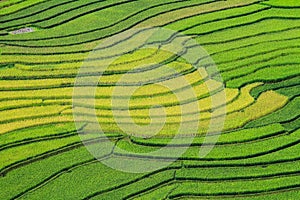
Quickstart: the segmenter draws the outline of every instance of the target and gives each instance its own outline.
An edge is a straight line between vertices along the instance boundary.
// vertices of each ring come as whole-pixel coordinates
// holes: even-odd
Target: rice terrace
[[[300,0],[64,0],[0,0],[0,200],[17,199],[39,200],[116,199],[257,199],[296,200],[300,197]]]

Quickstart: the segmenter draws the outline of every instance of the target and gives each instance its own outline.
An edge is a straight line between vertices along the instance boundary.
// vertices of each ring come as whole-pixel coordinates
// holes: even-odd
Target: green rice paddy
[[[300,1],[294,0],[121,0],[5,0],[0,2],[0,199],[145,199],[300,199],[300,97]],[[116,60],[105,70],[92,68],[98,60],[86,60],[92,51],[105,40],[132,29],[146,27],[162,27],[192,38],[207,52],[214,61],[218,71],[214,71],[214,66],[208,65],[202,68],[201,75],[180,55],[159,49],[146,48],[125,54]],[[186,148],[185,152],[170,165],[150,172],[132,173],[116,170],[97,160],[85,147],[96,148],[98,143],[114,143],[113,150],[97,159],[118,162],[118,158],[129,160],[143,160],[149,162],[162,162],[174,159],[171,155],[148,156],[144,154],[163,148],[176,152]],[[94,97],[78,97],[80,112],[74,113],[73,92],[78,72],[81,66],[86,67],[84,77],[91,78],[102,74],[95,91],[95,115],[108,140],[101,137],[83,136],[83,129],[92,121],[90,109],[94,107],[86,100]],[[154,121],[160,122],[165,117],[155,110],[158,104],[165,107],[166,121],[163,128],[154,137],[146,138],[143,132],[138,135],[129,135],[120,128],[120,124],[129,125],[132,119],[138,125],[145,126]],[[121,88],[136,84],[144,85],[130,96],[130,117],[121,105],[113,105],[111,98],[118,82],[127,74],[126,82],[121,82]],[[213,144],[204,138],[215,137],[213,132],[207,133],[211,120],[224,118],[224,125],[217,141]],[[197,129],[187,129],[168,146],[180,123],[193,124],[195,120],[199,121]],[[176,93],[186,97],[180,101],[172,91],[159,85],[171,80],[180,82],[181,77],[188,82],[176,85]],[[12,31],[32,27],[34,32],[12,35]],[[199,157],[199,148],[209,149],[212,144],[214,148],[204,157]],[[182,105],[199,105],[199,110],[179,110]],[[188,86],[195,90],[195,99],[185,96]],[[211,98],[222,99],[222,91],[226,96],[224,102],[212,103]],[[117,95],[116,100],[127,98],[129,93]],[[115,121],[113,109],[118,111],[119,124]],[[83,118],[75,125],[74,114]],[[205,62],[208,58],[200,56],[194,59]],[[171,39],[163,41],[165,46],[171,43]],[[181,36],[175,36],[172,40],[180,40]],[[154,115],[149,115],[149,109],[154,110]],[[191,133],[195,136],[190,145]],[[193,51],[193,46],[184,52]],[[165,69],[172,68],[176,73]],[[86,85],[87,91],[92,86]],[[153,123],[154,128],[160,124]]]

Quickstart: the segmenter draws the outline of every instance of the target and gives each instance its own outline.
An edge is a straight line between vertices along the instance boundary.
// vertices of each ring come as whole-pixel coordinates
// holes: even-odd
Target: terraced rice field
[[[182,199],[300,199],[300,95],[300,2],[296,0],[124,0],[6,0],[0,2],[0,189],[0,199]],[[145,48],[124,53],[105,70],[92,66],[106,59],[105,55],[95,54],[93,59],[87,59],[102,42],[130,30],[145,30],[150,27],[159,27],[181,34],[168,38],[153,40],[167,46],[176,40],[187,44],[186,36],[201,46],[213,60],[215,65],[210,62],[207,56],[194,55],[192,60],[205,63],[197,70],[184,57],[194,51],[191,45],[179,54],[159,49]],[[89,81],[102,74],[95,89],[95,115],[105,135],[84,134],[84,130],[93,122],[90,100],[91,96],[74,96],[74,87],[82,65],[86,73],[80,75]],[[111,168],[105,162],[116,163],[121,160],[130,161],[133,168],[137,162],[161,164],[174,159],[171,164],[149,172],[132,173]],[[132,122],[143,128],[152,123],[154,129],[146,132],[130,130],[135,134],[129,134],[121,128],[120,124],[129,129]],[[209,129],[211,121],[224,119],[220,136],[215,140],[216,133]],[[89,152],[100,144],[112,148],[97,158]],[[163,148],[168,152],[185,151],[178,158],[170,154],[156,154],[152,156],[146,154]],[[122,92],[112,100],[116,88],[129,91],[137,85],[142,86],[129,96],[130,92]],[[107,47],[111,52],[124,51],[121,43]],[[31,28],[34,32],[14,34],[12,32],[24,28]],[[179,83],[172,89],[161,86],[169,81]],[[187,127],[174,139],[181,122]],[[129,107],[114,103],[129,98]],[[199,149],[210,151],[206,156],[199,157]],[[192,99],[185,93],[190,88],[196,95]],[[86,85],[77,87],[87,91],[93,86]],[[158,104],[164,107],[165,117],[161,114]],[[186,84],[180,84],[181,77],[186,80]],[[164,126],[160,129],[159,124],[164,120]],[[192,106],[199,106],[199,110],[194,110]],[[213,103],[211,99],[222,99]],[[153,130],[156,135],[149,137]],[[187,108],[181,111],[183,104]],[[114,118],[116,113],[119,121]]]

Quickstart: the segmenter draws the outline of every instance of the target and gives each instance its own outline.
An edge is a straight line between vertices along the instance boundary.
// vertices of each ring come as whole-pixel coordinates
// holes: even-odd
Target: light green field
[[[68,199],[277,199],[300,199],[300,118],[300,2],[296,0],[186,0],[182,1],[168,0],[124,0],[120,1],[112,0],[4,0],[0,4],[0,199]],[[146,167],[152,163],[163,163],[176,159],[169,165],[149,172],[131,173],[111,168],[98,160],[114,163],[129,161],[133,169],[139,160]],[[150,27],[160,27],[180,33],[169,38],[165,35],[155,36],[144,42],[142,47],[126,52],[128,41],[141,41]],[[103,49],[96,49],[119,34],[136,28],[144,30]],[[192,54],[196,49],[191,41],[182,36],[188,36],[205,50],[208,55]],[[99,148],[99,144],[110,147],[96,159],[89,150]],[[27,27],[35,29],[32,33],[14,34],[10,32]],[[165,50],[177,41],[182,45],[176,53]],[[103,134],[99,135],[91,126],[95,124],[95,119],[101,126]],[[87,79],[87,84],[75,87],[79,78]],[[222,125],[219,137],[212,125]],[[83,91],[82,96],[74,96],[74,88]],[[210,152],[205,156],[199,157],[199,149]],[[93,88],[92,80],[102,75]],[[151,46],[151,42],[161,44],[160,48]],[[165,148],[165,155],[155,152]],[[139,125],[138,133],[131,129]],[[110,62],[111,56],[117,56],[122,55]],[[95,90],[95,97],[87,92]],[[178,135],[181,124],[185,127]],[[79,69],[85,71],[77,77]],[[196,63],[190,63],[187,57]],[[180,156],[173,156],[182,151]]]

